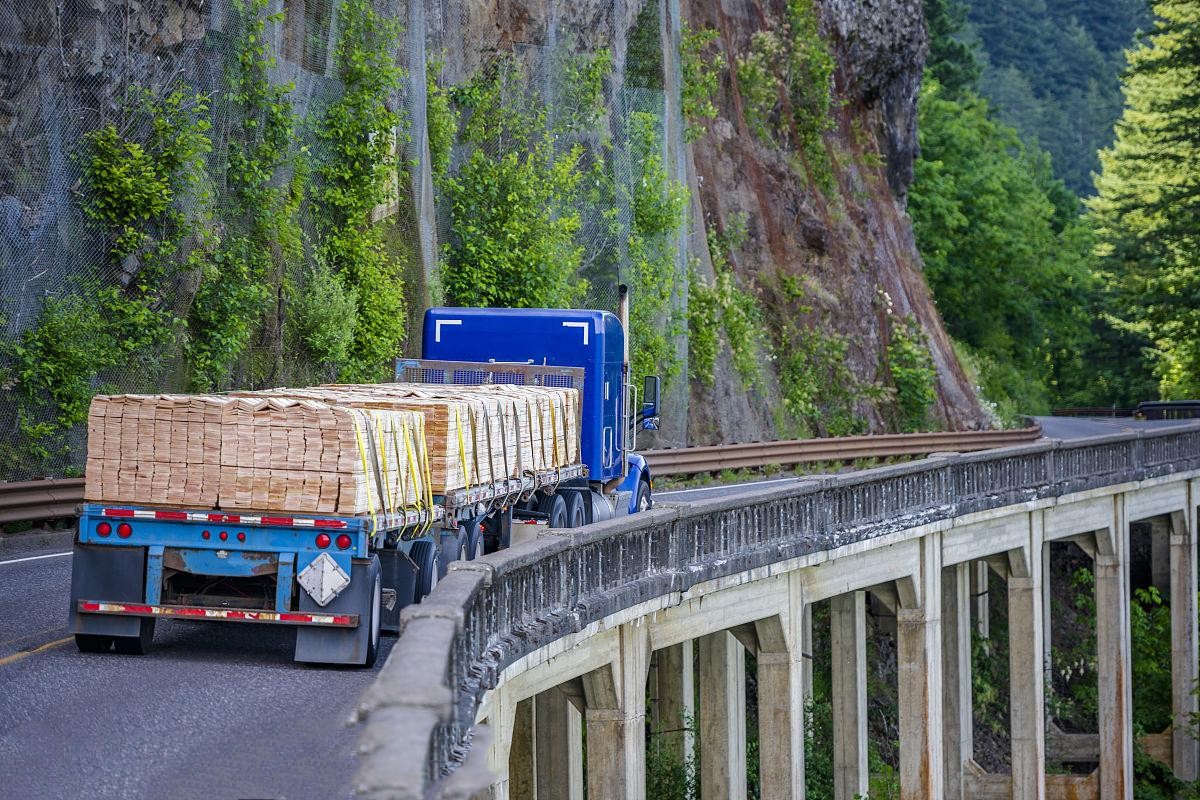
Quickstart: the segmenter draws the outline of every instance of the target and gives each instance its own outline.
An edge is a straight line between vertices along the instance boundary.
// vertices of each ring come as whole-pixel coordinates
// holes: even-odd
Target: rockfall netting
[[[689,259],[685,226],[638,240],[639,194],[651,151],[680,192],[686,184],[678,54],[678,0],[526,0],[519,13],[499,12],[466,0],[112,0],[11,0],[0,5],[0,469],[0,480],[78,474],[83,465],[86,401],[94,393],[258,388],[348,377],[387,372],[370,327],[406,317],[401,350],[419,354],[419,319],[426,305],[447,301],[445,266],[464,239],[451,185],[478,149],[496,163],[546,141],[549,166],[577,158],[579,178],[550,216],[578,218],[569,236],[586,289],[572,299],[578,305],[615,310],[618,282],[638,284],[638,258],[669,266],[667,302],[650,310],[654,326],[670,345],[663,444],[682,444],[686,425],[686,296]],[[469,139],[470,86],[503,84],[500,109],[535,125],[520,142],[495,136]],[[354,102],[366,97],[366,111],[385,106],[395,132],[381,151],[374,132],[347,145],[337,124],[358,131]],[[437,144],[430,141],[431,87],[457,115],[447,166],[439,170]],[[382,181],[344,169],[347,149],[357,144],[367,153],[391,152]],[[345,210],[368,195],[377,238],[363,240]],[[580,109],[578,76],[601,61],[597,107]],[[403,306],[373,306],[367,290],[396,284],[403,288]],[[382,49],[402,72],[374,87],[372,60]],[[380,275],[337,261],[348,251],[387,268]],[[354,34],[383,24],[395,26],[395,37]],[[354,194],[373,180],[375,193]]]

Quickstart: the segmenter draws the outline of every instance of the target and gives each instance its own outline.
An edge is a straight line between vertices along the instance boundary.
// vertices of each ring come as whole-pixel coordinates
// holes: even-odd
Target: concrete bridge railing
[[[357,779],[359,792],[376,797],[471,797],[486,791],[493,780],[485,765],[487,729],[476,724],[481,701],[511,665],[555,641],[578,632],[616,612],[717,579],[968,514],[1200,470],[1200,423],[1159,432],[1120,435],[1067,442],[1052,441],[967,455],[946,454],[904,464],[801,481],[796,485],[656,510],[637,516],[546,536],[476,561],[452,565],[446,578],[425,602],[404,611],[401,635],[379,677],[360,704],[362,766]]]

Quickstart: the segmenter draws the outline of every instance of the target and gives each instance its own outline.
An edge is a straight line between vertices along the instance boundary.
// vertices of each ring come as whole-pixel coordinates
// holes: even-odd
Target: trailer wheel
[[[419,541],[413,544],[409,556],[419,569],[419,573],[417,577],[414,601],[418,603],[434,589],[438,582],[440,574],[440,549],[431,542],[425,541]]]
[[[114,637],[114,646],[117,653],[128,655],[143,655],[151,651],[156,619],[149,617],[141,617],[140,621],[139,632],[138,636],[126,637],[122,636]]]
[[[381,627],[382,607],[382,590],[380,573],[377,573],[375,578],[371,604],[371,615],[369,623],[368,647],[363,668],[369,668],[375,665],[378,656]]]
[[[76,633],[75,640],[78,650],[84,653],[106,653],[112,649],[113,643],[113,637],[101,635]]]
[[[552,529],[563,529],[568,527],[567,505],[562,495],[556,493],[542,498],[538,504],[538,511],[547,515],[548,519],[548,527]]]
[[[567,523],[566,527],[571,528],[578,528],[586,525],[586,518],[582,495],[576,491],[565,492],[566,502],[566,517]]]

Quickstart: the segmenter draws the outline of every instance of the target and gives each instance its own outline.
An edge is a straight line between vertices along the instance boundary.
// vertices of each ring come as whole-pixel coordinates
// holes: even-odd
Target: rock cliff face
[[[832,190],[820,191],[780,151],[757,140],[746,121],[744,91],[733,68],[724,70],[716,103],[720,114],[691,148],[690,170],[697,225],[720,231],[744,214],[748,229],[745,244],[728,258],[742,285],[755,287],[766,314],[778,323],[801,325],[846,342],[845,365],[862,384],[888,385],[886,357],[890,328],[884,306],[890,298],[894,315],[913,315],[925,332],[937,374],[936,421],[953,429],[984,426],[986,417],[954,353],[926,285],[904,205],[917,151],[916,102],[927,45],[920,0],[820,0],[817,5],[821,30],[835,60],[835,128],[824,136],[835,176]],[[778,375],[748,393],[732,369],[728,348],[718,358],[717,376],[712,388],[693,383],[688,439],[693,444],[777,438],[788,433],[777,412],[780,402]],[[730,65],[749,50],[755,31],[778,27],[786,12],[785,0],[689,0],[684,15],[692,29],[710,28],[720,32],[716,44]],[[888,427],[888,400],[862,398],[852,410],[874,432]],[[807,290],[801,302],[778,291],[781,275],[798,279]],[[712,271],[701,250],[702,270]]]

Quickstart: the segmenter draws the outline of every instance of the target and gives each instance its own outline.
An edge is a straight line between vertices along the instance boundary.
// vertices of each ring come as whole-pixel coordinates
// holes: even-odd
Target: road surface
[[[57,550],[16,554],[0,559],[0,796],[7,800],[96,800],[142,798],[169,800],[264,798],[291,800],[349,798],[355,768],[355,734],[345,723],[376,670],[306,667],[290,661],[294,630],[280,627],[158,620],[153,653],[141,657],[80,654],[65,630],[72,557]],[[395,639],[384,636],[379,667]]]

